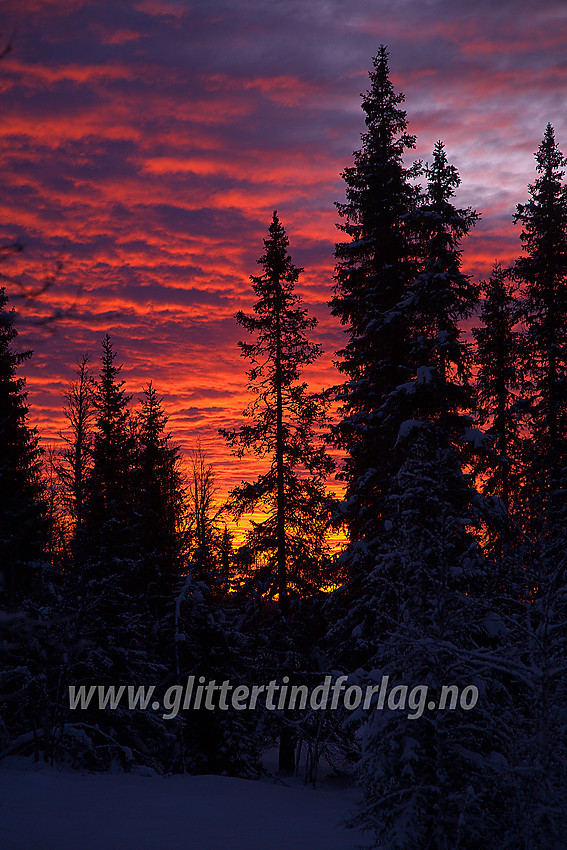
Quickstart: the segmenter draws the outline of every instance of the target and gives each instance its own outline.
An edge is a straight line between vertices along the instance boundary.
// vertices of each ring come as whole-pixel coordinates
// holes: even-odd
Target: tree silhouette
[[[477,410],[478,420],[490,438],[491,450],[489,456],[484,459],[484,491],[501,499],[506,513],[510,511],[512,498],[517,509],[518,467],[520,448],[520,433],[521,407],[518,403],[521,380],[519,316],[519,307],[510,282],[511,272],[495,263],[489,280],[484,284],[484,295],[480,315],[481,324],[473,329],[476,346],[477,377],[476,382]]]
[[[30,351],[17,353],[11,347],[18,334],[14,326],[14,312],[5,308],[8,300],[4,288],[0,288],[0,532],[2,591],[8,607],[14,607],[22,597],[33,591],[33,573],[42,552],[42,515],[44,511],[41,492],[41,454],[36,431],[28,425],[28,411],[24,379],[17,376],[18,367],[32,355]]]
[[[218,486],[213,465],[208,463],[203,448],[199,444],[191,455],[188,486],[188,516],[190,524],[191,554],[192,569],[196,579],[205,580],[212,590],[216,587],[220,590],[220,565],[221,534],[219,519],[222,509],[215,506],[215,498],[218,492]]]
[[[76,377],[69,385],[64,397],[66,402],[64,412],[69,428],[69,433],[64,432],[60,434],[66,445],[61,454],[61,462],[59,466],[59,475],[66,491],[68,509],[73,525],[73,536],[76,542],[81,538],[83,526],[87,479],[90,471],[92,458],[92,428],[95,411],[93,403],[94,382],[90,369],[88,355],[84,355],[78,362],[75,369]]]
[[[333,468],[333,463],[317,436],[317,431],[324,426],[328,402],[322,395],[308,394],[306,383],[299,381],[302,368],[314,362],[321,352],[320,346],[309,341],[308,334],[315,326],[317,320],[308,317],[294,288],[302,269],[295,267],[287,251],[289,242],[285,231],[274,211],[264,253],[258,261],[263,270],[261,275],[251,277],[253,290],[258,297],[253,314],[237,313],[237,322],[256,338],[253,343],[240,342],[241,354],[253,363],[248,375],[249,389],[255,397],[243,414],[253,422],[231,431],[222,428],[221,432],[240,458],[248,451],[268,460],[269,468],[252,482],[243,484],[232,491],[230,504],[237,517],[257,509],[267,513],[266,519],[255,521],[248,537],[249,545],[266,557],[266,565],[259,571],[268,596],[277,595],[280,609],[284,614],[288,612],[290,592],[300,596],[317,588],[324,580],[322,568],[326,549],[326,522],[330,513],[330,500],[325,491],[325,480]]]
[[[92,451],[92,462],[88,478],[88,494],[85,509],[85,529],[91,554],[99,553],[102,557],[96,557],[91,562],[98,562],[98,569],[105,570],[104,563],[110,563],[114,556],[122,557],[134,554],[135,539],[134,488],[134,471],[136,464],[136,447],[129,407],[131,396],[126,394],[120,375],[121,367],[115,365],[115,354],[110,337],[107,333],[102,342],[102,351],[100,375],[95,384],[93,403],[95,410],[95,426]]]
[[[179,447],[172,442],[172,436],[166,431],[168,418],[151,380],[144,391],[141,409],[137,418],[137,458],[135,474],[136,502],[135,509],[138,516],[137,546],[139,551],[138,577],[140,584],[139,591],[144,595],[152,621],[158,621],[172,611],[172,597],[186,568],[187,556],[187,544],[185,491]]]
[[[565,661],[567,650],[567,584],[565,575],[567,542],[567,188],[562,182],[567,161],[556,144],[553,128],[549,123],[536,155],[536,180],[529,187],[530,201],[518,207],[516,218],[522,225],[521,240],[525,254],[515,264],[514,275],[523,287],[522,319],[525,326],[524,340],[528,434],[524,463],[523,510],[527,535],[524,556],[526,584],[525,637],[526,661],[532,691],[527,718],[531,745],[524,748],[526,770],[522,811],[522,823],[531,842],[544,850],[565,846],[567,799],[564,767],[567,756],[563,731],[567,723]]]
[[[537,180],[529,186],[530,198],[527,204],[519,205],[515,220],[522,224],[521,241],[526,254],[515,262],[514,275],[524,286],[523,320],[527,331],[525,344],[528,361],[527,377],[531,379],[530,414],[532,436],[538,443],[538,452],[530,475],[537,477],[545,520],[550,526],[560,519],[565,519],[565,499],[562,487],[567,461],[567,317],[567,188],[562,181],[567,161],[557,146],[552,125],[548,124],[543,139],[536,154]]]
[[[229,505],[237,517],[254,510],[268,514],[263,520],[254,521],[248,536],[248,545],[265,559],[251,578],[257,594],[278,598],[281,633],[272,626],[266,639],[267,653],[277,654],[279,667],[291,673],[298,648],[294,640],[295,631],[289,621],[291,597],[298,599],[318,593],[325,582],[327,561],[326,526],[330,517],[331,501],[325,491],[326,478],[333,469],[333,463],[316,433],[324,426],[329,403],[323,395],[308,394],[306,383],[299,380],[302,368],[314,362],[321,352],[320,346],[309,341],[308,334],[317,322],[308,316],[294,288],[302,270],[294,266],[287,250],[290,243],[275,211],[263,254],[258,261],[264,273],[251,277],[253,289],[258,298],[252,316],[238,312],[237,322],[256,338],[250,343],[240,341],[241,354],[253,363],[247,377],[254,399],[244,413],[252,422],[232,431],[221,431],[240,458],[248,451],[268,461],[268,469],[252,482],[243,484],[232,491]],[[280,731],[279,769],[294,772],[294,734],[289,724],[284,723]]]
[[[381,414],[384,398],[401,383],[410,378],[407,322],[405,312],[399,308],[409,282],[418,271],[413,217],[420,195],[410,180],[419,173],[419,167],[405,168],[404,154],[415,146],[415,137],[408,134],[406,114],[400,107],[405,96],[395,93],[389,74],[388,51],[382,46],[373,62],[374,68],[370,73],[371,86],[362,101],[367,130],[362,135],[362,148],[354,153],[354,165],[345,169],[342,175],[346,185],[346,202],[336,205],[343,222],[339,226],[349,240],[336,244],[336,293],[331,303],[332,311],[346,327],[348,342],[339,354],[338,369],[347,376],[337,396],[342,403],[342,418],[334,432],[336,444],[347,452],[343,476],[346,480],[347,521],[353,541],[362,539],[368,531],[374,535],[378,519],[385,509],[385,495],[391,474],[390,459],[399,423]]]

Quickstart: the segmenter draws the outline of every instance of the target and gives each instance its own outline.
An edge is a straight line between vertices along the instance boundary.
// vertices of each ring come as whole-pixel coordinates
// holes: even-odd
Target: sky
[[[332,363],[344,333],[329,313],[338,217],[334,203],[344,199],[343,169],[350,164],[364,127],[359,95],[368,88],[368,72],[380,43],[389,46],[393,85],[405,93],[410,132],[417,134],[415,157],[428,161],[437,138],[444,141],[448,157],[462,175],[457,204],[476,208],[483,217],[463,246],[464,268],[478,279],[486,278],[494,261],[511,262],[522,250],[512,216],[534,178],[534,155],[548,121],[554,125],[559,146],[567,153],[567,5],[563,2],[437,0],[185,0],[5,0],[0,6],[0,43],[13,45],[0,64],[0,239],[19,239],[26,249],[2,268],[31,293],[50,275],[56,279],[43,296],[18,302],[20,345],[34,349],[34,355],[24,366],[33,423],[47,444],[56,442],[62,426],[61,396],[73,374],[73,364],[86,352],[97,370],[102,336],[109,332],[134,403],[150,378],[163,398],[175,439],[187,453],[200,441],[217,474],[221,494],[254,474],[256,461],[232,458],[217,430],[238,425],[247,400],[245,366],[236,344],[245,334],[233,319],[238,309],[250,310],[254,301],[249,276],[255,273],[273,210],[277,211],[289,235],[292,260],[305,269],[296,287],[319,324],[313,336],[324,348],[324,356],[305,373],[313,390],[334,384],[339,377]]]

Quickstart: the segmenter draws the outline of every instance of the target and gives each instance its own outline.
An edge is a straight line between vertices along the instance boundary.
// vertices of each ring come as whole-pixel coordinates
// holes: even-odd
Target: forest
[[[278,746],[280,775],[292,775],[300,763],[310,784],[324,760],[338,774],[356,774],[361,798],[352,822],[383,850],[505,850],[558,850],[567,846],[567,187],[563,181],[566,163],[550,123],[544,129],[523,204],[517,207],[518,259],[510,266],[496,262],[488,280],[476,280],[463,270],[462,247],[481,214],[455,205],[460,178],[439,140],[428,163],[410,160],[416,141],[390,74],[388,49],[381,47],[374,59],[362,105],[366,129],[343,177],[346,197],[335,205],[340,221],[328,307],[344,328],[344,345],[335,355],[341,383],[312,393],[302,373],[322,355],[311,334],[316,324],[295,289],[304,269],[295,266],[284,223],[274,211],[251,282],[254,310],[236,314],[249,403],[237,428],[226,427],[217,435],[238,458],[254,457],[260,471],[219,502],[216,472],[200,445],[186,458],[170,430],[159,386],[128,387],[122,377],[120,353],[107,333],[97,354],[79,352],[74,376],[61,402],[65,423],[59,446],[44,448],[34,424],[20,368],[32,352],[19,350],[8,275],[0,299],[0,759],[16,754],[85,771],[130,771],[143,765],[161,774],[180,773],[259,777],[266,748]],[[162,705],[71,708],[69,687],[154,686],[159,695],[189,679],[248,685],[282,680],[314,688],[330,676],[364,687],[379,684],[385,674],[396,684],[425,685],[437,705],[443,686],[475,687],[479,698],[472,710],[426,710],[418,718],[371,703],[368,709],[267,709],[261,697],[255,711],[184,708],[164,718]],[[2,271],[8,270],[14,245],[2,245]],[[340,553],[329,543],[332,532],[345,537]],[[328,488],[335,479],[345,490],[341,499]]]

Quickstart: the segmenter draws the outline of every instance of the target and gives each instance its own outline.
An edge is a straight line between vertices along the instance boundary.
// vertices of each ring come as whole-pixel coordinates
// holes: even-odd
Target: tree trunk
[[[287,580],[285,534],[284,456],[283,413],[281,356],[282,358],[280,307],[280,282],[278,277],[276,281],[276,347],[275,370],[276,394],[276,462],[277,484],[277,580],[279,603],[279,608],[283,616],[287,614],[289,606]],[[285,719],[289,719],[289,709],[285,709],[284,714],[284,721],[281,726],[279,752],[279,771],[291,774],[295,772],[295,735],[293,730],[285,723]]]
[[[283,424],[282,378],[281,363],[282,352],[281,339],[280,300],[280,282],[278,277],[276,283],[276,346],[275,369],[276,395],[276,462],[277,484],[277,581],[280,610],[285,617],[288,609],[287,574],[286,566],[285,535],[285,505],[284,482],[284,447]]]
[[[279,771],[291,775],[295,772],[295,750],[296,738],[294,730],[283,722],[281,728],[280,734],[279,757],[278,763]],[[288,708],[284,713],[284,717],[288,718],[289,712]]]

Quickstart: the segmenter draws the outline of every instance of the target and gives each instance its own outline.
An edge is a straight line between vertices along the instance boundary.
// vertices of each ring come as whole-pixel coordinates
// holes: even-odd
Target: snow
[[[496,638],[502,634],[506,634],[508,630],[501,616],[496,611],[491,611],[486,614],[483,624],[489,637],[492,638]]]
[[[479,429],[471,427],[467,427],[464,432],[464,437],[465,441],[470,442],[475,450],[481,450],[485,448],[487,443],[487,435]]]
[[[323,847],[327,850],[351,850],[360,845],[361,835],[345,828],[341,822],[355,806],[356,790],[325,777],[318,788],[305,787],[301,779],[292,778],[284,783],[265,779],[254,781],[226,777],[177,775],[166,777],[125,774],[84,774],[31,763],[28,758],[5,759],[0,768],[0,830],[2,850],[127,850],[253,850],[311,850]]]
[[[397,437],[396,445],[401,441],[407,438],[410,434],[412,430],[417,429],[423,427],[423,421],[419,420],[406,420],[400,425]]]
[[[433,372],[431,368],[426,366],[420,366],[417,371],[416,384],[419,385],[432,383],[434,379]]]
[[[417,370],[417,374],[415,380],[404,383],[397,386],[396,392],[404,391],[408,396],[414,394],[417,387],[422,387],[434,383],[434,374],[432,368],[425,366],[420,366]]]

